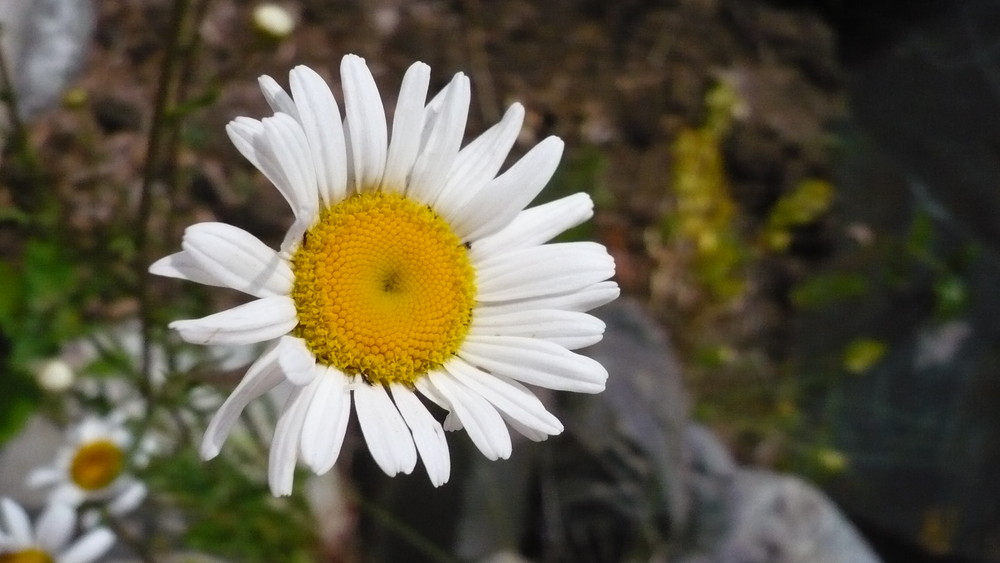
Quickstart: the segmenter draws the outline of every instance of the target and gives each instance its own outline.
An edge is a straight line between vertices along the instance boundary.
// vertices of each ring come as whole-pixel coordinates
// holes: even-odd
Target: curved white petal
[[[493,126],[463,148],[458,154],[444,186],[435,203],[435,208],[442,217],[451,223],[460,216],[465,204],[474,197],[493,180],[505,161],[521,129],[525,112],[522,104],[516,103],[509,107],[501,121]]]
[[[304,422],[308,407],[319,384],[315,378],[310,384],[293,388],[277,421],[269,454],[268,473],[269,486],[273,495],[282,496],[290,494],[293,486],[294,470],[297,460]]]
[[[533,309],[514,311],[499,311],[489,308],[477,308],[469,332],[469,336],[516,336],[536,338],[555,343],[571,350],[595,344],[601,340],[605,329],[605,323],[594,316],[581,312],[552,309]]]
[[[278,112],[285,113],[299,120],[299,115],[296,109],[296,105],[282,87],[271,77],[266,75],[262,75],[258,79],[259,86],[268,104],[274,112]]]
[[[218,280],[189,255],[182,251],[161,258],[149,266],[148,271],[155,275],[191,281],[205,285],[220,287],[229,287],[229,285]]]
[[[537,339],[511,336],[475,337],[469,336],[462,345],[459,356],[474,366],[526,383],[552,389],[588,393],[603,392],[608,373],[600,363],[588,357],[571,352],[558,345]]]
[[[10,536],[20,542],[29,543],[33,541],[33,537],[31,523],[27,514],[20,505],[8,498],[0,499],[0,514],[2,514],[4,525],[3,527]]]
[[[491,460],[506,459],[511,455],[512,447],[509,432],[496,409],[486,400],[457,381],[450,373],[433,371],[417,382],[419,389],[424,392],[423,382],[433,386],[450,404],[453,413],[461,422],[470,438],[484,456]]]
[[[370,385],[361,381],[354,390],[355,406],[363,435],[373,458],[379,467],[389,476],[393,476],[401,472],[409,474],[416,464],[417,454],[413,438],[401,415],[382,385]]]
[[[254,236],[240,228],[223,223],[207,222],[193,225],[185,230],[182,247],[187,256],[176,261],[183,267],[189,259],[199,266],[201,271],[218,282],[214,284],[233,288],[258,297],[286,295],[291,291],[294,276],[289,264],[273,250]]]
[[[409,175],[417,156],[420,145],[422,129],[425,117],[425,103],[430,77],[430,67],[422,62],[417,62],[411,65],[404,76],[396,106],[391,135],[382,183],[382,191],[400,193],[404,192]]]
[[[282,113],[270,118],[260,121],[244,117],[238,117],[226,125],[226,131],[234,145],[279,191],[291,208],[297,219],[311,219],[314,214],[309,211],[317,208],[317,188],[292,181],[300,178],[301,174],[298,169],[301,165],[300,159],[294,155],[296,150],[301,150],[305,142],[304,133],[294,118]],[[286,146],[289,138],[293,139],[293,144],[297,149]],[[270,125],[266,127],[264,121],[270,121]],[[284,117],[275,120],[278,115]]]
[[[468,77],[461,73],[457,73],[447,88],[447,93],[440,112],[419,155],[414,163],[407,187],[407,195],[415,200],[433,205],[444,185],[461,146],[468,114],[471,90]]]
[[[339,107],[328,85],[317,73],[307,66],[301,65],[294,68],[290,74],[290,87],[298,113],[299,121],[303,128],[309,145],[311,160],[314,168],[321,201],[326,207],[346,197],[347,183],[347,167],[346,144]]]
[[[351,411],[351,397],[347,376],[333,367],[323,366],[316,368],[320,371],[317,375],[318,384],[307,411],[302,433],[301,446],[302,457],[307,466],[317,474],[324,474],[333,467],[342,448]]]
[[[122,516],[131,512],[137,508],[147,496],[148,490],[145,484],[136,480],[126,487],[120,494],[107,504],[107,509],[110,514],[118,516]]]
[[[588,194],[581,192],[521,211],[508,225],[496,233],[476,241],[471,245],[470,254],[473,260],[478,262],[498,252],[505,252],[535,246],[547,242],[561,233],[586,221],[593,215],[593,202]]]
[[[103,527],[91,530],[86,535],[74,542],[67,551],[61,554],[56,558],[59,563],[90,563],[99,560],[113,545],[115,541],[115,535],[109,530]]]
[[[73,533],[75,525],[76,513],[70,506],[59,503],[50,503],[39,518],[36,524],[36,534],[39,544],[48,551],[54,553],[59,551],[67,544]]]
[[[311,382],[316,375],[316,361],[315,357],[301,338],[286,335],[281,337],[277,346],[279,366],[289,381],[296,385],[305,385]]]
[[[546,440],[551,434],[540,431],[525,425],[516,419],[502,412],[500,412],[504,420],[509,426],[520,434],[533,441],[538,442]]]
[[[364,191],[376,188],[380,185],[386,160],[387,146],[387,131],[385,115],[380,96],[373,77],[363,59],[354,55],[347,55],[342,59],[341,68],[347,126],[345,132],[348,141],[354,185],[350,187],[355,191]]]
[[[259,357],[250,367],[239,383],[216,412],[205,431],[200,450],[201,457],[207,460],[217,456],[232,427],[245,407],[251,402],[284,381],[285,377],[278,365],[278,345],[275,344]]]
[[[551,295],[541,296],[517,300],[511,300],[499,303],[483,304],[477,307],[477,312],[486,311],[493,313],[528,310],[533,309],[556,309],[585,312],[606,304],[617,298],[620,294],[620,289],[615,281],[602,281],[580,289]]]
[[[396,406],[412,433],[415,444],[432,484],[436,487],[448,482],[450,474],[450,457],[444,429],[410,389],[400,384],[394,384],[390,387]]]
[[[198,344],[251,344],[273,339],[288,333],[297,325],[296,309],[292,299],[283,295],[263,298],[217,313],[198,319],[172,321],[169,328],[177,330],[181,337],[188,342]]]
[[[517,162],[478,193],[464,206],[460,215],[451,223],[456,233],[465,241],[473,241],[497,232],[513,220],[516,215],[530,203],[547,183],[555,171],[562,154],[564,143],[557,137],[548,137],[535,146]]]
[[[515,381],[506,378],[500,375],[488,374],[480,370],[460,359],[456,358],[446,364],[445,369],[460,382],[495,406],[498,410],[528,427],[548,435],[555,435],[562,432],[563,426],[559,420],[549,412],[537,397],[529,390]]]
[[[26,485],[30,488],[38,488],[51,486],[61,481],[64,474],[60,469],[52,466],[44,466],[31,470],[26,478]]]
[[[530,298],[578,290],[598,282],[606,280],[614,275],[615,267],[613,259],[601,244],[590,242],[574,242],[549,244],[517,250],[488,257],[477,265],[477,298],[480,302],[489,303]]]
[[[299,122],[286,113],[276,113],[273,117],[262,119],[265,137],[269,142],[267,146],[287,183],[290,195],[289,201],[296,217],[302,219],[317,215],[319,197],[314,166],[310,161],[310,150],[306,134]]]

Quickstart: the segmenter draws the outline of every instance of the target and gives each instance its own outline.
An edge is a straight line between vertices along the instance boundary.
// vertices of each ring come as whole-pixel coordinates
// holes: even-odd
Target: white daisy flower
[[[75,513],[72,507],[58,503],[51,503],[40,516],[34,528],[27,514],[20,505],[8,498],[2,498],[0,502],[0,563],[87,563],[98,560],[113,546],[116,537],[110,531],[102,527],[91,529],[82,537],[70,543],[76,524]]]
[[[278,252],[241,229],[221,223],[199,223],[185,230],[181,251],[155,262],[152,273],[241,290],[259,299],[203,318],[170,323],[186,341],[202,344],[243,344],[276,340],[252,366],[209,424],[201,449],[204,458],[214,458],[244,406],[279,384],[292,389],[273,436],[268,478],[274,494],[289,494],[297,458],[318,474],[331,470],[341,449],[353,401],[363,436],[375,461],[387,475],[412,472],[419,454],[434,486],[448,481],[451,462],[443,430],[419,395],[448,411],[444,429],[465,428],[475,445],[490,459],[510,457],[511,441],[507,425],[535,441],[560,433],[564,427],[525,385],[596,394],[604,389],[607,372],[598,362],[571,351],[600,341],[605,324],[585,312],[618,297],[613,261],[603,246],[592,242],[544,243],[592,216],[592,200],[581,193],[525,210],[554,173],[564,146],[559,137],[546,138],[503,173],[498,174],[521,128],[524,109],[515,103],[499,123],[462,148],[470,97],[469,79],[461,72],[427,104],[430,68],[417,62],[404,75],[390,134],[376,84],[363,59],[349,54],[341,63],[345,118],[327,84],[311,69],[301,65],[290,72],[291,96],[267,75],[259,83],[274,115],[263,119],[237,118],[226,129],[235,146],[282,192],[296,218]]]
[[[129,455],[133,455],[132,464],[142,464],[145,460],[145,453],[141,447],[138,452],[130,452],[133,440],[129,431],[124,427],[121,415],[113,414],[105,418],[90,416],[68,431],[66,445],[61,449],[52,465],[40,467],[28,474],[27,483],[30,488],[50,488],[49,502],[65,504],[74,507],[91,500],[101,501],[112,514],[121,515],[135,509],[146,496],[146,486],[128,471]]]

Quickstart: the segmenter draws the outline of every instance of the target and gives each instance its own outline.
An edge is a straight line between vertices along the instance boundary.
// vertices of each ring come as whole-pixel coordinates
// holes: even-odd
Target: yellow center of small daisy
[[[37,548],[31,548],[15,552],[5,553],[0,553],[0,563],[54,563],[54,559],[47,553]]]
[[[71,462],[70,471],[71,478],[76,485],[85,490],[91,491],[103,489],[112,483],[121,472],[124,464],[124,453],[116,444],[109,440],[98,440],[83,445],[78,449]]]
[[[371,384],[400,382],[409,384],[445,362],[457,352],[467,334],[475,301],[475,274],[465,246],[447,223],[427,206],[397,194],[370,191],[350,197],[322,211],[316,224],[306,234],[292,261],[295,277],[292,294],[298,314],[297,336],[303,338],[319,363],[333,366],[350,375],[360,374]]]

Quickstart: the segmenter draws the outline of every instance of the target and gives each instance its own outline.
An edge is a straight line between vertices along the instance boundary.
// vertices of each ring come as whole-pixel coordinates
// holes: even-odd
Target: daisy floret
[[[34,527],[28,515],[20,505],[8,498],[1,498],[0,503],[0,563],[88,563],[99,560],[114,544],[115,538],[112,532],[102,527],[93,528],[75,541],[71,542],[76,526],[76,515],[74,509],[61,503],[50,503],[39,517]]]
[[[132,435],[124,425],[124,417],[116,412],[106,417],[89,416],[67,431],[66,443],[59,451],[53,464],[35,469],[27,476],[27,484],[32,488],[50,488],[50,501],[76,507],[86,501],[99,501],[113,514],[120,515],[129,512],[138,506],[146,496],[146,486],[129,472],[130,465],[141,465],[145,460],[145,451],[134,451]]]
[[[349,54],[341,62],[344,117],[327,83],[309,67],[299,66],[290,72],[290,95],[268,76],[259,83],[274,114],[261,120],[239,117],[226,128],[237,149],[274,184],[290,205],[295,218],[278,252],[242,229],[221,223],[199,223],[185,230],[181,251],[151,265],[153,273],[242,291],[258,299],[207,317],[170,323],[186,341],[201,344],[249,344],[273,340],[209,423],[201,450],[205,459],[217,455],[235,420],[249,402],[279,385],[291,390],[277,423],[270,454],[269,481],[274,494],[289,494],[297,458],[318,474],[328,471],[338,458],[353,404],[363,436],[376,463],[389,475],[412,472],[419,454],[434,486],[448,481],[451,462],[443,430],[463,429],[489,459],[506,458],[512,453],[508,426],[536,441],[561,432],[563,427],[526,385],[594,394],[604,389],[607,372],[597,361],[571,351],[600,341],[605,324],[585,312],[618,297],[613,260],[603,246],[589,242],[548,243],[553,237],[591,217],[594,203],[583,192],[525,210],[555,172],[564,145],[558,137],[545,138],[501,174],[500,170],[521,129],[525,110],[514,103],[498,123],[462,148],[470,99],[470,80],[459,72],[433,100],[426,101],[431,69],[423,63],[413,63],[403,78],[390,133],[375,81],[363,59]],[[448,412],[442,425],[427,406],[428,400]]]

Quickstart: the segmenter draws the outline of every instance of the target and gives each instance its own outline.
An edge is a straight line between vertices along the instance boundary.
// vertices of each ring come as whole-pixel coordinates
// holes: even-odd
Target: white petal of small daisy
[[[295,466],[298,455],[303,426],[309,404],[319,383],[319,379],[314,379],[310,384],[293,388],[279,417],[275,429],[269,454],[268,477],[270,489],[275,496],[283,496],[291,494],[293,483]]]
[[[355,406],[363,435],[373,458],[378,466],[390,477],[402,472],[408,474],[412,471],[416,463],[417,455],[412,435],[404,420],[383,386],[360,383],[354,389]]]
[[[555,171],[562,154],[564,143],[557,137],[548,137],[533,148],[505,172],[491,181],[489,185],[470,200],[460,216],[452,222],[453,229],[463,240],[472,241],[493,234],[506,225],[533,200],[547,183]]]
[[[260,240],[242,229],[223,223],[206,222],[193,225],[186,229],[182,244],[183,252],[164,258],[150,266],[150,271],[159,275],[181,274],[172,277],[187,277],[188,272],[197,272],[194,276],[214,280],[213,285],[233,288],[258,297],[286,295],[291,291],[294,276],[287,262]]]
[[[22,543],[29,544],[33,542],[33,533],[31,523],[27,514],[20,505],[8,498],[0,499],[0,512],[3,518],[3,527],[8,535],[16,541]]]
[[[417,382],[417,387],[423,394],[427,386],[433,386],[438,394],[448,402],[451,412],[462,424],[470,438],[484,456],[491,460],[510,458],[512,444],[505,424],[496,409],[482,397],[468,389],[450,374],[445,372],[432,371]]]
[[[465,205],[493,180],[505,161],[521,129],[525,112],[522,104],[514,103],[507,111],[500,122],[493,126],[462,149],[457,156],[451,171],[434,205],[439,214],[449,222],[453,222],[463,214]]]
[[[105,528],[97,528],[90,531],[71,545],[68,550],[60,554],[57,558],[58,563],[90,563],[99,559],[112,547],[115,541],[115,536],[111,531]]]
[[[30,488],[39,488],[51,486],[61,481],[63,477],[63,472],[51,466],[43,466],[32,470],[28,475],[26,479],[26,485]]]
[[[608,373],[600,363],[590,358],[571,352],[556,344],[531,338],[511,336],[474,336],[470,335],[459,353],[461,358],[478,367],[528,384],[558,390],[592,393],[603,391]]]
[[[347,166],[346,147],[339,107],[331,91],[323,79],[314,71],[308,67],[299,65],[290,72],[290,87],[298,113],[298,119],[305,132],[311,152],[311,159],[314,167],[320,197],[323,205],[330,205],[344,198],[347,192]]]
[[[444,186],[442,179],[446,178],[458,154],[464,134],[471,94],[471,89],[468,77],[461,73],[455,75],[447,90],[442,109],[429,133],[427,141],[413,166],[406,192],[411,198],[424,203],[433,204]]]
[[[309,406],[303,426],[301,444],[302,460],[317,474],[323,474],[330,470],[338,458],[345,437],[351,410],[351,396],[348,379],[345,375],[335,368],[324,366],[318,366],[318,384]]]
[[[252,344],[277,338],[290,332],[297,324],[295,305],[291,298],[286,296],[274,296],[260,299],[217,313],[198,319],[172,321],[169,326],[177,331],[185,341],[197,344]]]
[[[488,257],[477,265],[478,301],[485,303],[491,303],[531,298],[579,290],[598,282],[606,280],[614,275],[614,262],[602,245],[589,242],[574,242],[543,245],[513,251]]]
[[[548,435],[555,435],[562,432],[563,426],[555,416],[550,413],[533,393],[521,384],[497,374],[488,374],[458,358],[446,364],[445,369],[461,383],[490,402],[502,413],[528,427]]]
[[[432,484],[436,487],[441,485],[448,481],[450,474],[450,457],[444,430],[439,422],[435,419],[412,391],[404,385],[394,384],[390,388],[395,404],[412,433],[415,444]]]
[[[258,82],[261,90],[268,104],[275,113],[285,113],[293,117],[297,120],[301,121],[296,105],[286,92],[274,79],[269,76],[264,75],[259,77]]]
[[[302,339],[290,336],[281,336],[278,345],[278,364],[288,379],[295,385],[304,385],[310,383],[316,375],[316,359]]]
[[[593,215],[593,202],[588,194],[578,193],[522,211],[505,227],[495,234],[473,242],[470,252],[471,257],[477,262],[497,253],[517,250],[545,243],[567,230],[583,223]]]
[[[143,482],[135,481],[130,484],[116,497],[107,504],[107,509],[110,514],[120,516],[130,513],[138,507],[146,497],[148,493],[148,488]]]
[[[382,190],[389,192],[403,192],[420,147],[421,133],[425,117],[425,103],[430,77],[430,67],[424,63],[418,62],[410,66],[404,76],[400,90],[394,115],[392,131],[382,183]]]
[[[386,160],[387,148],[387,130],[384,109],[373,77],[363,59],[354,55],[347,55],[342,59],[341,72],[345,102],[346,124],[345,136],[348,140],[350,158],[348,162],[354,182],[352,188],[355,192],[380,186]]]
[[[69,541],[73,533],[76,522],[76,514],[74,509],[67,505],[59,503],[51,503],[39,517],[35,527],[35,533],[42,548],[51,553],[55,553],[62,549]]]
[[[206,430],[199,452],[203,459],[211,459],[218,455],[222,445],[242,411],[250,402],[271,390],[286,379],[278,365],[278,345],[274,344],[252,364],[240,382],[223,403],[213,417]]]
[[[499,336],[518,336],[536,338],[555,343],[570,350],[574,350],[595,344],[601,340],[606,326],[604,322],[593,316],[585,313],[555,309],[525,310],[507,310],[497,311],[487,308],[478,310],[470,328],[470,335]]]

